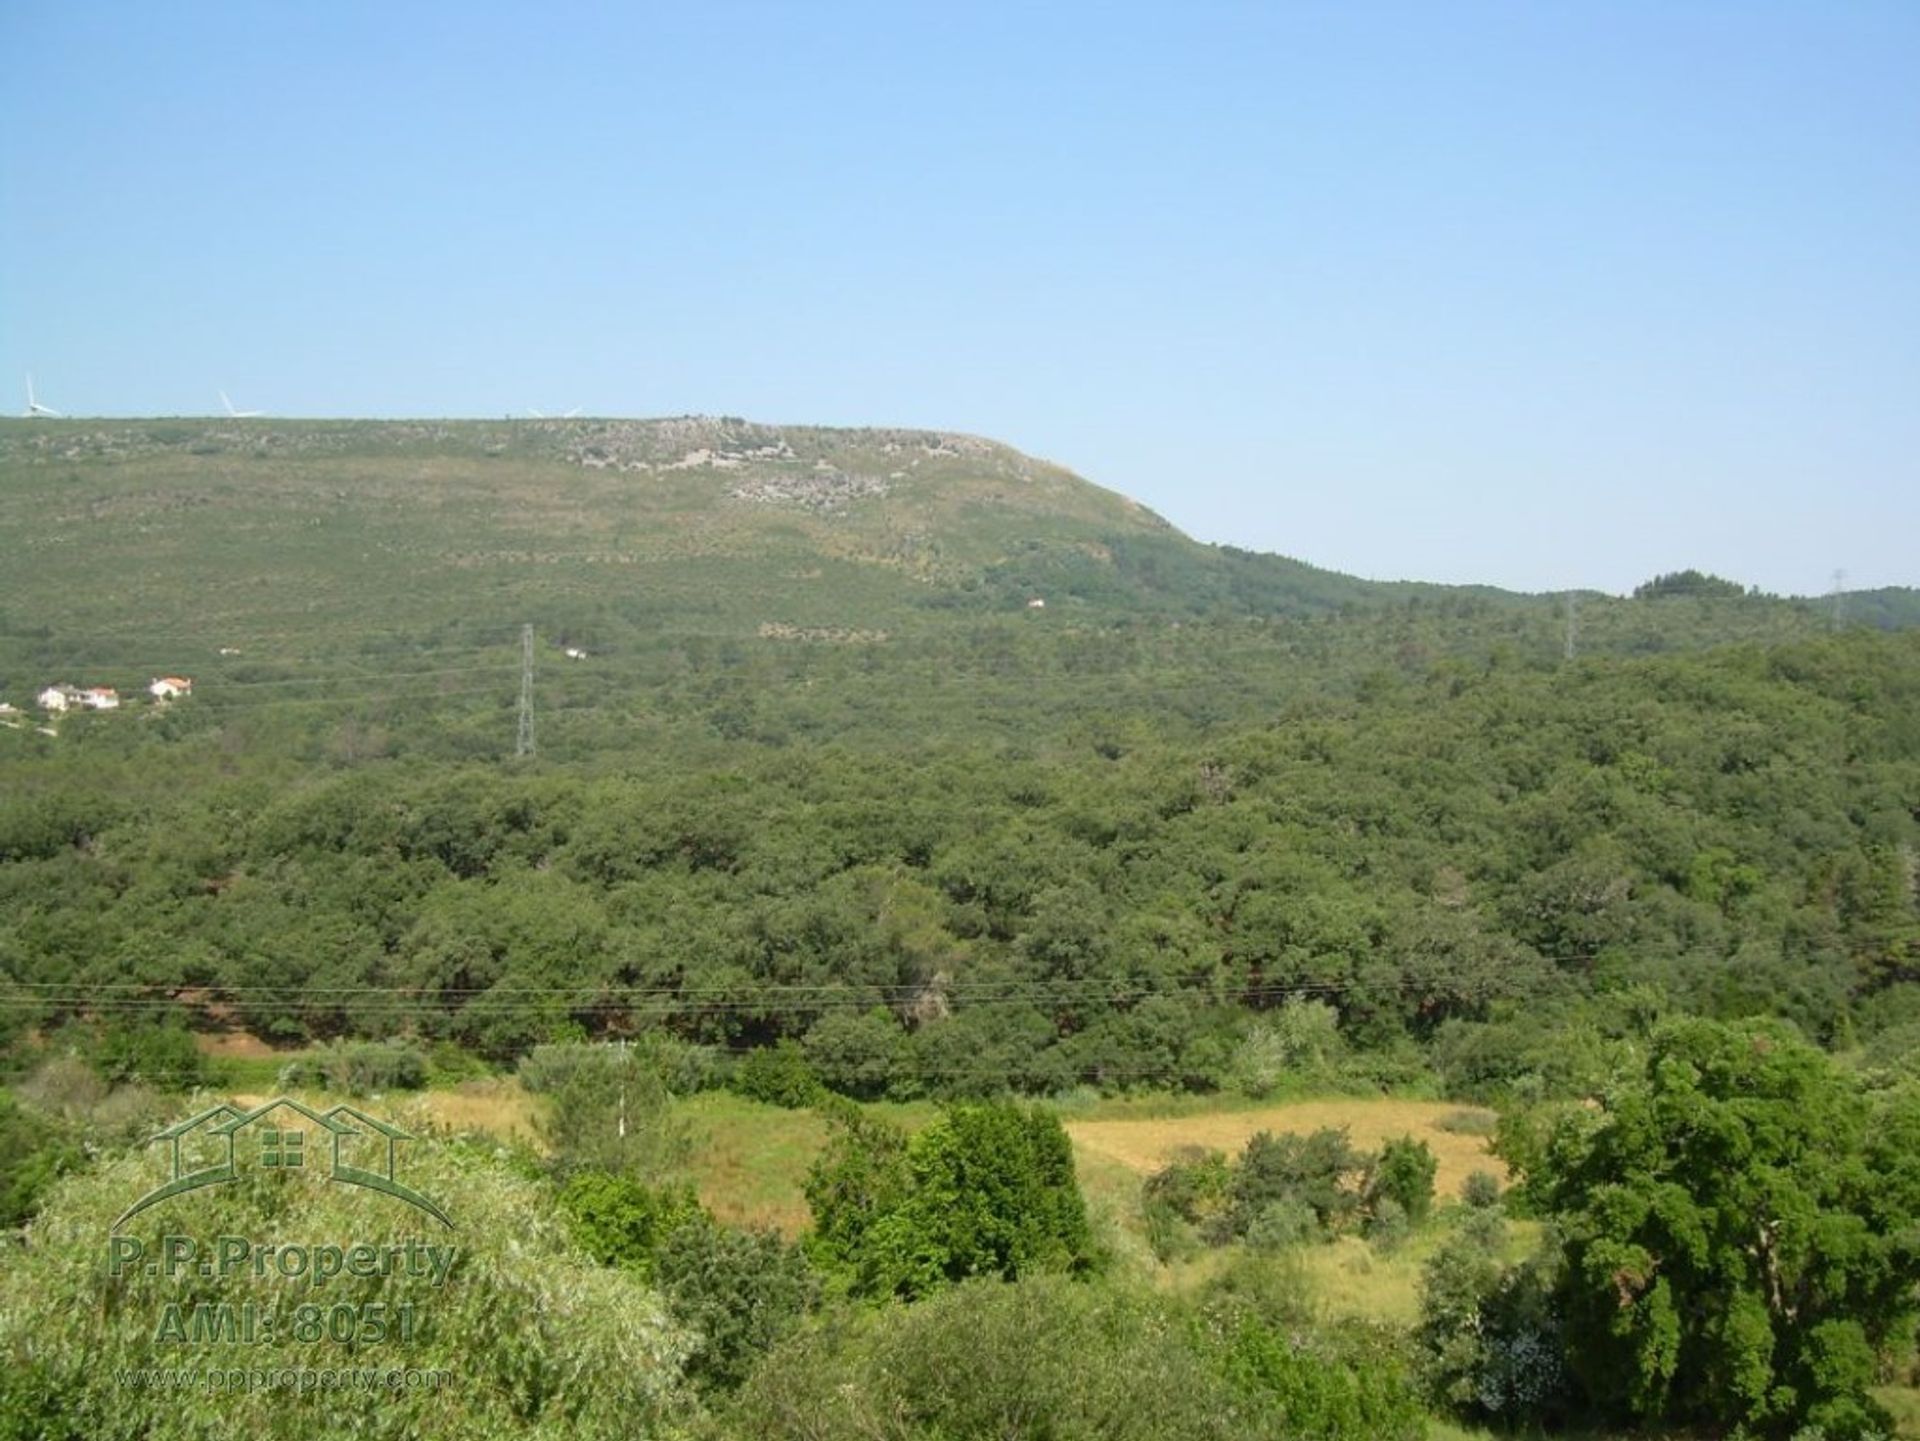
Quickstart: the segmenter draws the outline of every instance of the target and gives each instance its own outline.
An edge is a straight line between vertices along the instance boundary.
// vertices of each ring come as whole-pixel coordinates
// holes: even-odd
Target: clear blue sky
[[[1624,589],[1653,572],[1697,564],[1773,590],[1821,592],[1838,565],[1858,587],[1920,579],[1920,3],[1640,3],[886,4],[92,3],[6,0],[0,14],[0,375],[17,411],[27,369],[47,404],[90,414],[206,413],[219,399],[284,415],[480,415],[582,406],[591,414],[727,413],[774,421],[927,425],[994,435],[1144,500],[1190,532],[1368,575]]]

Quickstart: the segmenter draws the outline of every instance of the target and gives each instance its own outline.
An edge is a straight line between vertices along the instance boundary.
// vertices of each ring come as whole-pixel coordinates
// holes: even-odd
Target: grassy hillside
[[[1562,600],[1479,589],[1365,582],[1284,558],[1198,544],[1138,505],[1052,465],[973,437],[921,431],[832,430],[692,418],[656,421],[346,422],[226,420],[0,422],[0,531],[12,538],[0,610],[0,698],[26,710],[45,685],[112,686],[134,700],[156,673],[195,679],[192,713],[168,718],[173,731],[216,725],[230,750],[316,761],[421,753],[441,758],[501,756],[514,748],[522,624],[536,628],[540,749],[566,759],[831,738],[884,746],[965,735],[1044,746],[1094,714],[1161,733],[1259,721],[1281,704],[1351,696],[1446,665],[1558,664],[1566,641]],[[1625,601],[1587,595],[1579,606],[1581,654],[1652,654],[1741,640],[1775,642],[1824,631],[1827,611],[1752,595]],[[1883,594],[1858,607],[1861,624],[1900,624],[1908,611]]]

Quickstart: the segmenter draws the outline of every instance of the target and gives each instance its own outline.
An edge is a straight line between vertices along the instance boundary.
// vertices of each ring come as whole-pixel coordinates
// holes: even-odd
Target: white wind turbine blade
[[[61,418],[61,413],[38,402],[33,387],[31,373],[26,376],[28,401],[26,417],[40,417]]]

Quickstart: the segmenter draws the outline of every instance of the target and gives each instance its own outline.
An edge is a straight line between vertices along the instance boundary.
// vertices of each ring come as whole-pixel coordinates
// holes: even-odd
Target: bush
[[[521,1074],[528,1089],[551,1097],[539,1128],[556,1168],[565,1173],[577,1169],[597,1170],[656,1183],[683,1163],[689,1144],[686,1127],[672,1112],[672,1095],[661,1072],[661,1056],[650,1049],[627,1046],[572,1044],[536,1047],[522,1063]]]
[[[0,1230],[21,1226],[38,1208],[40,1202],[57,1177],[83,1164],[83,1151],[70,1131],[42,1113],[24,1107],[8,1092],[0,1089]]]
[[[802,1048],[807,1061],[822,1084],[843,1096],[872,1101],[888,1095],[909,1100],[918,1090],[909,1038],[888,1010],[877,1008],[864,1014],[828,1013],[807,1032]]]
[[[1254,1217],[1245,1230],[1245,1241],[1248,1247],[1257,1251],[1277,1251],[1304,1244],[1321,1237],[1320,1223],[1312,1209],[1298,1200],[1289,1198],[1268,1202]]]
[[[1490,1209],[1500,1205],[1502,1197],[1502,1187],[1498,1177],[1485,1170],[1476,1170],[1464,1178],[1461,1187],[1461,1199],[1466,1206],[1478,1210]]]
[[[1324,1000],[1295,998],[1287,1001],[1279,1010],[1251,1022],[1234,1052],[1228,1075],[1234,1087],[1253,1099],[1265,1099],[1290,1080],[1306,1088],[1330,1086],[1337,1079],[1346,1048],[1339,1031],[1338,1011]]]
[[[584,1251],[601,1264],[623,1267],[649,1280],[654,1276],[656,1254],[674,1230],[701,1216],[701,1207],[690,1188],[652,1188],[630,1177],[583,1169],[568,1177],[557,1193],[560,1205],[571,1221],[574,1235]]]
[[[802,1250],[770,1231],[749,1232],[723,1227],[698,1210],[668,1230],[655,1252],[654,1270],[675,1319],[690,1327],[699,1338],[687,1367],[688,1375],[703,1387],[732,1390],[743,1382],[759,1359],[798,1324],[819,1299],[819,1280]]]
[[[1375,1201],[1369,1211],[1365,1227],[1366,1237],[1382,1252],[1390,1252],[1405,1242],[1413,1229],[1413,1222],[1399,1202],[1389,1196],[1382,1196]]]
[[[861,1271],[861,1284],[868,1291],[913,1297],[972,1276],[996,1275],[1008,1280],[1049,1271],[1087,1272],[1098,1262],[1066,1132],[1052,1111],[1006,1103],[962,1103],[909,1141],[905,1159],[909,1185],[901,1205],[874,1225]]]
[[[917,1297],[972,1276],[995,1275],[1008,1279],[1049,1271],[1089,1271],[1098,1261],[1077,1181],[1070,1142],[1053,1112],[1009,1103],[961,1103],[908,1141],[894,1128],[842,1111],[840,1134],[814,1165],[807,1182],[821,1254],[850,1268],[853,1287],[868,1294]]]
[[[428,1058],[415,1043],[400,1040],[339,1042],[296,1058],[281,1070],[279,1081],[282,1088],[308,1087],[353,1096],[363,1096],[393,1090],[416,1090],[427,1084]]]
[[[1233,1234],[1244,1236],[1256,1217],[1272,1202],[1293,1201],[1311,1211],[1321,1232],[1331,1235],[1344,1227],[1360,1207],[1360,1179],[1365,1171],[1367,1158],[1352,1148],[1345,1129],[1324,1128],[1309,1135],[1258,1133],[1249,1140],[1234,1171],[1231,1187],[1231,1226]]]
[[[854,1270],[860,1265],[870,1231],[878,1221],[903,1203],[911,1184],[906,1162],[908,1140],[904,1130],[839,1100],[826,1109],[835,1129],[827,1144],[810,1168],[803,1188],[813,1216],[812,1243],[824,1262]]]
[[[1490,1137],[1495,1133],[1499,1120],[1498,1112],[1482,1108],[1465,1108],[1449,1112],[1435,1122],[1437,1128],[1448,1133],[1484,1137]]]
[[[1255,1363],[1231,1368],[1224,1339],[1168,1298],[1075,1284],[1064,1277],[1040,1277],[1009,1284],[975,1279],[911,1306],[828,1315],[777,1349],[752,1375],[726,1418],[729,1434],[771,1441],[812,1441],[824,1437],[935,1438],[1018,1437],[1070,1441],[1270,1441],[1309,1435],[1328,1441],[1370,1441],[1412,1435],[1401,1430],[1293,1429],[1275,1384]]]
[[[1389,1201],[1401,1210],[1401,1219],[1408,1227],[1420,1225],[1431,1211],[1434,1194],[1434,1178],[1437,1172],[1437,1159],[1426,1142],[1404,1137],[1388,1141],[1370,1169],[1367,1184],[1367,1205],[1375,1214]]]
[[[1214,1318],[1213,1329],[1227,1336],[1222,1368],[1236,1390],[1268,1416],[1283,1418],[1280,1433],[1288,1437],[1385,1441],[1424,1441],[1428,1420],[1407,1363],[1386,1330],[1352,1323],[1317,1331],[1277,1325],[1256,1314]]]
[[[801,1109],[814,1105],[821,1097],[825,1089],[798,1043],[790,1039],[783,1039],[772,1047],[760,1047],[748,1052],[735,1067],[730,1078],[730,1088],[742,1096],[765,1103],[791,1109]]]
[[[1481,1211],[1429,1261],[1423,1273],[1422,1318],[1416,1334],[1429,1387],[1438,1402],[1458,1415],[1510,1425],[1558,1422],[1572,1407],[1571,1382],[1563,1364],[1564,1328],[1554,1296],[1558,1272],[1558,1257],[1549,1249],[1522,1265],[1506,1266],[1498,1255],[1504,1229],[1496,1212]]]
[[[447,1207],[459,1230],[433,1229],[423,1240],[459,1248],[445,1285],[403,1267],[388,1276],[336,1276],[325,1287],[244,1266],[222,1281],[147,1275],[139,1266],[115,1278],[100,1253],[120,1211],[154,1181],[156,1156],[146,1153],[110,1158],[58,1184],[19,1248],[0,1267],[0,1355],[22,1361],[0,1368],[0,1434],[75,1434],[89,1441],[180,1441],[213,1435],[287,1441],[325,1433],[394,1441],[506,1436],[594,1441],[673,1435],[690,1402],[681,1377],[694,1340],[638,1276],[595,1265],[581,1253],[545,1185],[516,1177],[475,1151],[449,1146],[413,1146],[406,1159],[406,1180]],[[363,1188],[328,1184],[320,1171],[269,1172],[248,1166],[238,1179],[137,1216],[119,1231],[158,1254],[162,1237],[189,1224],[198,1235],[353,1242],[381,1248],[421,1244],[420,1213]],[[304,1303],[412,1305],[424,1322],[407,1339],[393,1334],[357,1363],[346,1348],[309,1344],[278,1325],[269,1341],[216,1339],[194,1347],[191,1363],[154,1333],[166,1303],[211,1300],[275,1311]],[[122,1386],[118,1372],[183,1365],[273,1371],[354,1365],[448,1371],[451,1385],[321,1389]]]
[[[117,1022],[106,1027],[88,1055],[97,1074],[110,1084],[138,1083],[167,1092],[189,1091],[207,1082],[207,1061],[189,1031],[176,1021],[156,1025],[140,1022]]]
[[[1143,1187],[1143,1208],[1148,1225],[1149,1239],[1157,1257],[1164,1262],[1193,1250],[1196,1232],[1210,1242],[1223,1242],[1231,1237],[1228,1219],[1232,1169],[1228,1159],[1220,1152],[1203,1151],[1195,1158],[1173,1162],[1149,1178]]]
[[[444,1041],[434,1043],[429,1049],[427,1057],[427,1084],[434,1086],[456,1086],[464,1082],[490,1079],[495,1073],[493,1067],[482,1057],[454,1042]]]

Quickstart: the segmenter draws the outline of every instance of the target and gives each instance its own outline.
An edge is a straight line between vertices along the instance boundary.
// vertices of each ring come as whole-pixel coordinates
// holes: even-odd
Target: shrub
[[[1250,1419],[1248,1405],[1211,1354],[1203,1336],[1168,1299],[1076,1284],[1058,1276],[1012,1282],[971,1280],[917,1304],[830,1314],[783,1344],[753,1373],[727,1416],[727,1434],[769,1441],[815,1441],[822,1437],[949,1438],[1024,1437],[1063,1441],[1221,1441],[1228,1436],[1276,1441],[1286,1434],[1275,1415]]]
[[[1371,1206],[1366,1220],[1365,1235],[1382,1252],[1391,1251],[1403,1243],[1411,1233],[1413,1222],[1399,1202],[1390,1196],[1380,1196]]]
[[[1244,1236],[1252,1222],[1271,1202],[1294,1201],[1312,1211],[1320,1230],[1330,1235],[1343,1227],[1360,1209],[1360,1182],[1367,1158],[1352,1148],[1345,1129],[1324,1128],[1309,1135],[1258,1133],[1249,1140],[1235,1169],[1231,1185],[1232,1233]]]
[[[1067,1136],[1053,1112],[1010,1103],[961,1103],[909,1141],[890,1126],[840,1110],[841,1131],[809,1173],[807,1188],[822,1256],[850,1268],[853,1286],[866,1294],[917,1297],[971,1276],[996,1275],[1008,1280],[1045,1271],[1091,1271],[1097,1260]]]
[[[538,1127],[556,1168],[564,1172],[579,1169],[598,1170],[656,1183],[683,1163],[689,1144],[685,1125],[672,1112],[672,1095],[660,1071],[659,1057],[646,1049],[624,1046],[574,1044],[536,1047],[522,1064],[523,1085],[551,1099]]]
[[[283,1441],[325,1433],[393,1441],[505,1436],[600,1441],[673,1434],[690,1401],[681,1378],[693,1341],[639,1276],[594,1265],[579,1249],[544,1183],[519,1179],[471,1149],[424,1144],[409,1149],[406,1180],[446,1206],[459,1229],[423,1238],[459,1248],[445,1285],[403,1267],[385,1276],[338,1276],[323,1287],[244,1266],[220,1282],[145,1274],[142,1266],[114,1277],[100,1254],[119,1212],[159,1175],[151,1152],[109,1158],[57,1185],[21,1247],[0,1266],[0,1354],[24,1363],[0,1368],[0,1434],[77,1434],[91,1441],[179,1441],[213,1434]],[[381,1248],[421,1243],[419,1212],[362,1188],[328,1184],[320,1171],[268,1172],[249,1166],[236,1181],[148,1211],[119,1229],[158,1255],[162,1237],[188,1224],[205,1237],[352,1241]],[[409,1338],[391,1335],[357,1364],[345,1348],[312,1345],[278,1325],[267,1341],[210,1340],[185,1364],[179,1348],[153,1338],[165,1304],[211,1300],[281,1312],[300,1304],[414,1306],[422,1322]],[[448,1386],[288,1389],[138,1388],[117,1383],[119,1372],[181,1365],[276,1371],[354,1365],[450,1371]]]
[[[442,1041],[431,1045],[427,1057],[428,1084],[438,1086],[455,1086],[468,1081],[484,1080],[492,1076],[494,1071],[484,1058],[454,1042]]]
[[[428,1062],[420,1048],[409,1041],[361,1041],[334,1043],[297,1058],[282,1069],[279,1080],[283,1088],[310,1087],[352,1096],[364,1096],[379,1092],[418,1089],[426,1085]]]
[[[21,1105],[9,1092],[0,1089],[0,1230],[19,1226],[36,1211],[43,1196],[59,1176],[83,1163],[83,1153],[73,1134],[50,1118]]]
[[[1467,1226],[1436,1253],[1423,1272],[1422,1318],[1415,1336],[1423,1354],[1425,1375],[1436,1401],[1462,1416],[1510,1425],[1555,1422],[1571,1408],[1570,1380],[1563,1363],[1563,1326],[1555,1298],[1558,1258],[1550,1249],[1517,1267],[1503,1264],[1497,1252],[1503,1229],[1495,1212],[1476,1212]]]
[[[1449,1112],[1434,1122],[1438,1129],[1453,1134],[1490,1137],[1495,1133],[1499,1119],[1498,1112],[1482,1108],[1464,1108]]]
[[[1268,1416],[1282,1418],[1279,1435],[1329,1441],[1340,1438],[1371,1441],[1424,1441],[1428,1420],[1407,1363],[1385,1330],[1351,1323],[1318,1331],[1279,1326],[1257,1315],[1244,1312],[1230,1319],[1216,1318],[1214,1328],[1227,1334],[1223,1370],[1237,1391]]]
[[[686,1371],[702,1387],[733,1390],[743,1382],[757,1361],[794,1328],[819,1299],[819,1279],[802,1250],[770,1231],[742,1231],[722,1226],[698,1210],[669,1229],[655,1251],[654,1270],[675,1319],[692,1328],[698,1339]]]
[[[1319,1238],[1321,1233],[1319,1220],[1311,1208],[1297,1199],[1288,1198],[1268,1202],[1252,1219],[1245,1231],[1245,1244],[1257,1251],[1277,1251],[1304,1244]]]
[[[1324,1000],[1293,998],[1273,1013],[1252,1022],[1234,1052],[1229,1072],[1231,1083],[1246,1096],[1262,1100],[1291,1079],[1306,1087],[1327,1086],[1336,1080],[1346,1048],[1339,1031],[1338,1011]]]
[[[827,1014],[808,1031],[802,1046],[806,1060],[822,1084],[842,1095],[870,1101],[890,1094],[904,1100],[917,1092],[910,1041],[890,1012],[882,1007],[859,1015],[837,1012]]]
[[[1461,1199],[1466,1206],[1478,1210],[1490,1209],[1499,1206],[1502,1198],[1502,1188],[1499,1180],[1491,1171],[1477,1170],[1465,1177],[1461,1186]]]
[[[206,1083],[208,1065],[193,1036],[184,1026],[175,1021],[157,1025],[140,1022],[117,1022],[106,1027],[88,1056],[96,1072],[110,1084],[141,1083],[162,1091],[187,1091]]]
[[[914,1297],[971,1276],[996,1275],[1008,1280],[1047,1271],[1090,1271],[1097,1260],[1067,1134],[1052,1111],[1009,1103],[961,1103],[909,1141],[906,1154],[907,1191],[900,1205],[873,1225],[862,1260],[859,1283],[868,1292]]]
[[[1375,1213],[1387,1202],[1395,1203],[1401,1211],[1401,1220],[1408,1226],[1416,1226],[1425,1220],[1432,1207],[1437,1159],[1426,1142],[1404,1137],[1388,1141],[1370,1169],[1367,1184],[1367,1205]]]
[[[676,1229],[701,1215],[700,1205],[690,1189],[682,1187],[650,1187],[631,1177],[584,1169],[568,1177],[557,1193],[560,1206],[571,1220],[575,1237],[585,1252],[602,1264],[624,1267],[650,1280],[654,1275],[656,1253]]]
[[[790,1109],[801,1109],[816,1104],[825,1089],[798,1043],[790,1039],[783,1039],[771,1047],[760,1047],[748,1052],[735,1067],[730,1078],[730,1088],[743,1097]]]
[[[1163,1262],[1192,1249],[1196,1231],[1208,1241],[1217,1243],[1230,1239],[1229,1215],[1232,1168],[1224,1154],[1205,1150],[1191,1159],[1175,1161],[1150,1177],[1143,1187],[1143,1207],[1148,1223],[1150,1244]]]

